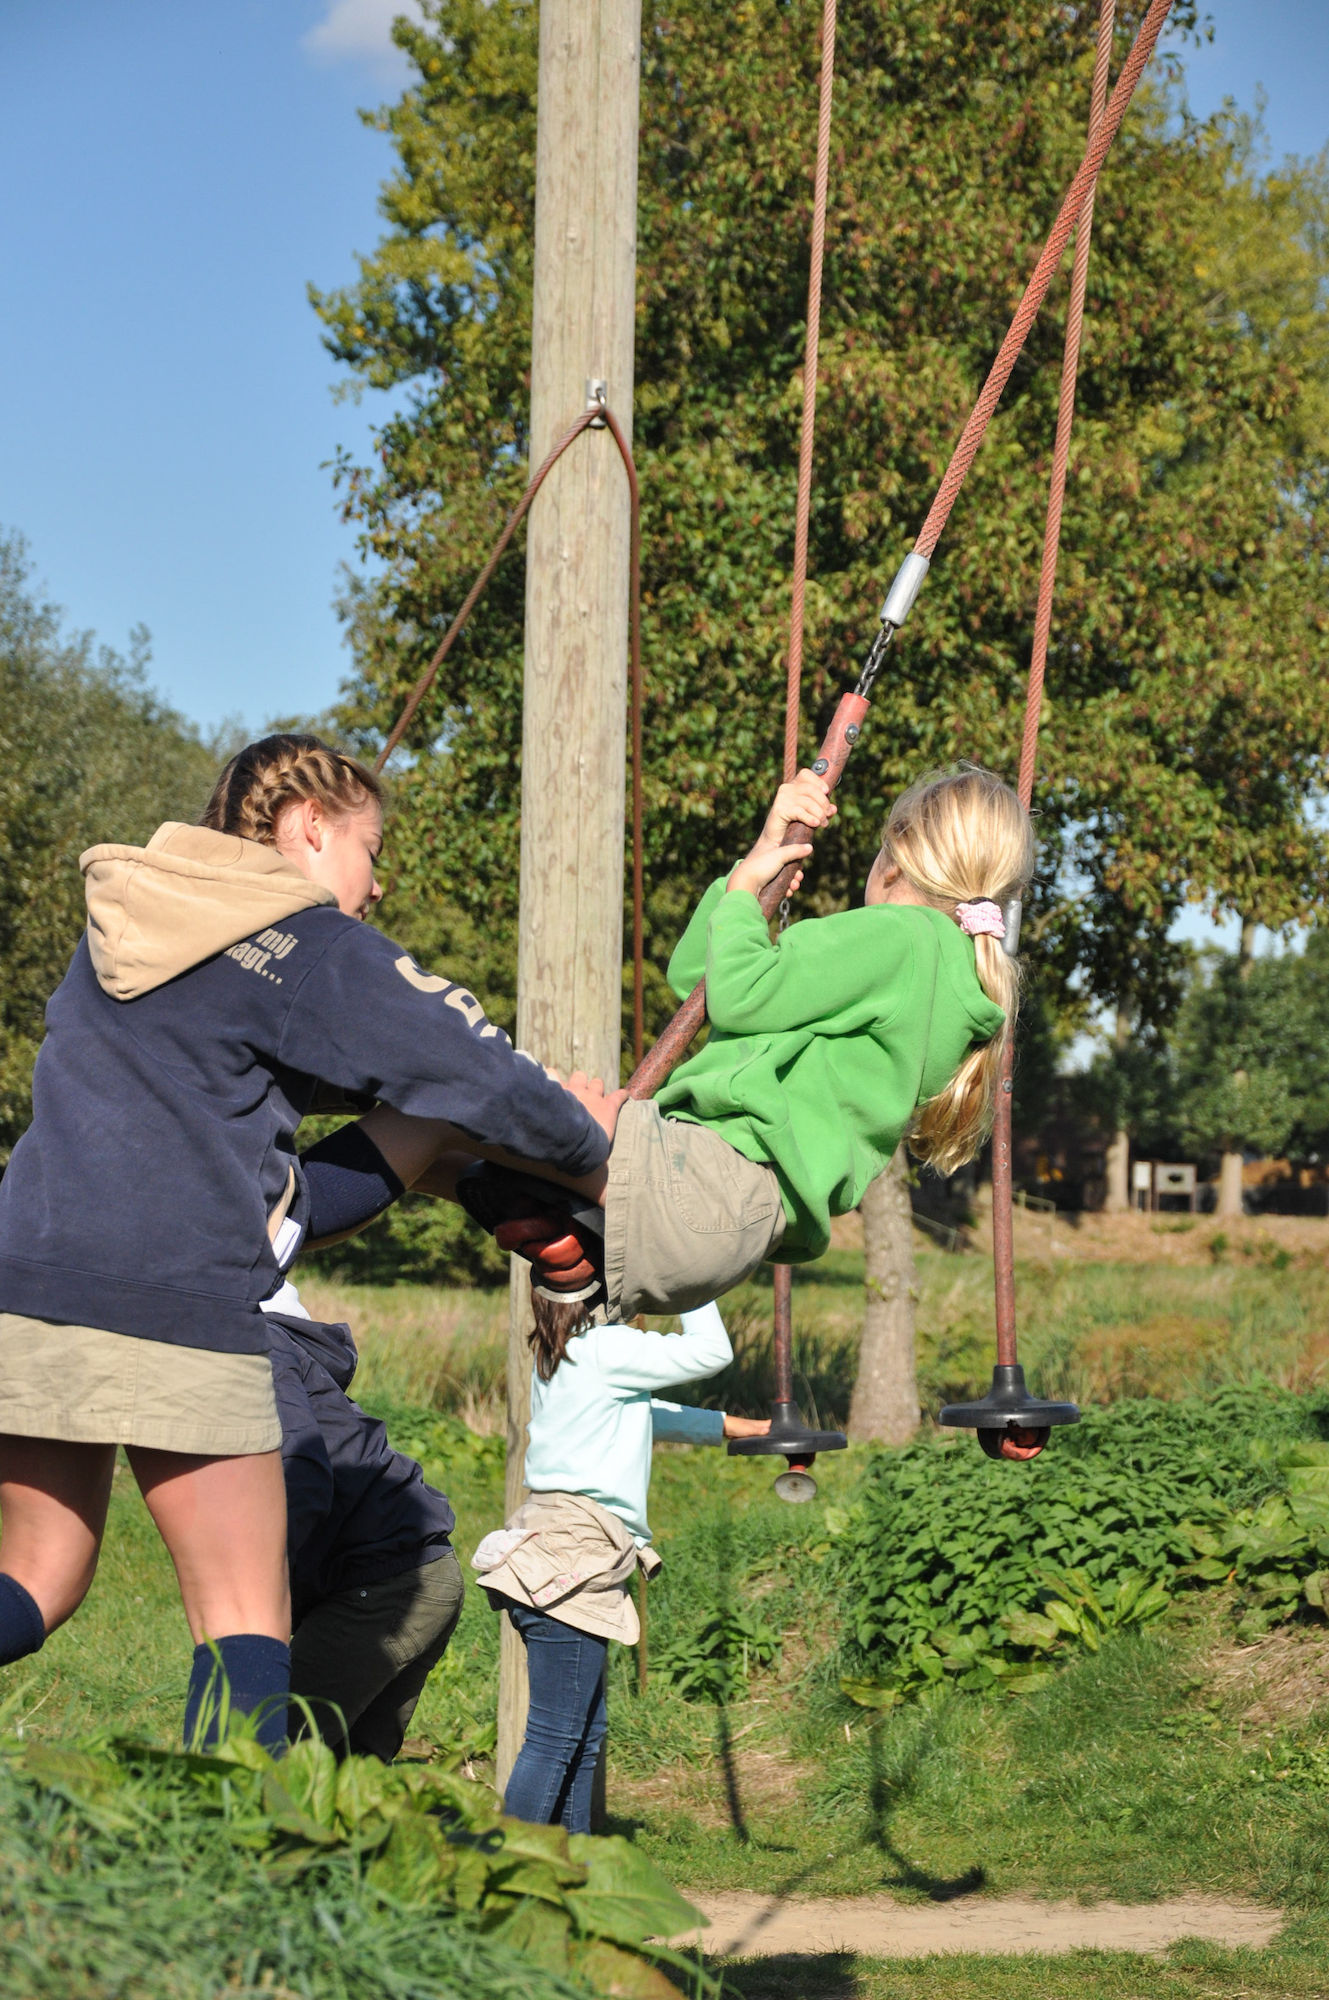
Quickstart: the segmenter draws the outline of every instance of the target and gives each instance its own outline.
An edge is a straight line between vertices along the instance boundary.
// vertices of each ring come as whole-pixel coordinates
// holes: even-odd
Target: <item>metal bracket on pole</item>
[[[603,411],[607,404],[607,382],[600,378],[587,378],[585,409]],[[591,421],[589,428],[602,430],[607,427],[602,414]]]

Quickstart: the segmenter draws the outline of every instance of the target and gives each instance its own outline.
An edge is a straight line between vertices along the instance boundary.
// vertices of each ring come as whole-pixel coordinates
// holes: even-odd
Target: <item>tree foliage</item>
[[[0,963],[0,1162],[30,1119],[30,1071],[41,1039],[44,1005],[63,974],[86,919],[78,857],[86,847],[107,839],[141,843],[165,818],[196,818],[214,774],[213,757],[191,728],[151,692],[144,677],[149,657],[146,631],[135,631],[128,661],[84,634],[64,634],[58,609],[38,596],[23,541],[0,536]]]
[[[1145,1031],[1124,1046],[1104,1051],[1072,1091],[1077,1107],[1112,1129],[1125,1124],[1145,1154],[1210,1157],[1226,1151],[1251,1151],[1309,1162],[1329,1158],[1329,934],[1315,929],[1303,950],[1249,961],[1210,952],[1193,961],[1175,1020],[1166,1029]]]
[[[1161,941],[1180,902],[1197,897],[1276,925],[1304,914],[1324,883],[1325,844],[1305,806],[1324,781],[1319,679],[1329,643],[1319,499],[1325,449],[1323,168],[1261,178],[1241,119],[1189,120],[1160,80],[1127,119],[1100,188],[1039,787],[1045,880],[1033,937],[1051,983],[1169,1011],[1178,981]],[[644,16],[635,423],[644,497],[648,867],[661,946],[684,900],[737,848],[756,819],[777,763],[797,443],[818,52],[814,0],[745,0],[720,14],[696,0],[648,0]],[[841,21],[827,246],[817,469],[812,520],[804,744],[810,744],[856,669],[889,573],[910,542],[1082,148],[1095,8],[1015,0],[877,0]],[[347,600],[358,662],[344,715],[368,741],[382,733],[525,479],[534,174],[535,8],[527,0],[426,0],[424,24],[396,24],[417,80],[375,119],[398,153],[381,198],[386,234],[346,291],[315,297],[329,346],[359,384],[409,389],[370,466],[339,465],[344,507],[373,563]],[[1009,771],[1015,759],[1054,422],[1065,291],[1057,287],[1035,328],[883,684],[810,888],[824,908],[862,879],[887,798],[920,769],[963,754]],[[398,879],[504,936],[516,906],[522,584],[516,560],[503,568],[426,709],[401,786]]]
[[[1282,1149],[1295,1122],[1296,1102],[1283,1021],[1275,996],[1289,985],[1277,961],[1245,966],[1233,957],[1212,960],[1188,991],[1170,1039],[1171,1067],[1176,1089],[1174,1114],[1183,1144],[1191,1153],[1239,1152],[1246,1148],[1270,1155]]]

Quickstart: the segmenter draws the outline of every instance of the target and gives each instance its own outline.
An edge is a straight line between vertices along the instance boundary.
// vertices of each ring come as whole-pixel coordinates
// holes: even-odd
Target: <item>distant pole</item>
[[[629,510],[623,466],[607,432],[584,433],[551,474],[530,511],[527,551],[517,1035],[520,1047],[567,1072],[579,1067],[618,1083],[621,1036]],[[629,440],[632,418],[641,0],[540,0],[530,459],[533,468],[586,403],[589,385],[598,382]],[[529,1401],[528,1269],[522,1263],[513,1278],[508,1361],[507,1510],[520,1504]],[[504,1785],[524,1732],[527,1694],[524,1648],[503,1620],[496,1776]]]

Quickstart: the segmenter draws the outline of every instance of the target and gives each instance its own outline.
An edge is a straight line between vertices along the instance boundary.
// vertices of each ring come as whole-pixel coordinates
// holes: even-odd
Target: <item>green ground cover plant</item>
[[[1052,1670],[1046,1663],[1076,1645],[1096,1650],[1106,1632],[1159,1617],[1177,1584],[1239,1583],[1249,1604],[1238,1630],[1248,1640],[1305,1608],[1323,1614],[1321,1569],[1329,1558],[1329,1452],[1320,1435],[1329,1425],[1329,1401],[1270,1390],[1233,1388],[1176,1405],[1131,1401],[1093,1412],[1039,1459],[1022,1467],[987,1461],[962,1445],[930,1442],[871,1458],[854,1504],[827,1517],[840,1548],[837,1569],[848,1605],[845,1694],[865,1706],[885,1706],[951,1678],[960,1689],[1029,1692]],[[1312,1489],[1282,1497],[1290,1479]]]

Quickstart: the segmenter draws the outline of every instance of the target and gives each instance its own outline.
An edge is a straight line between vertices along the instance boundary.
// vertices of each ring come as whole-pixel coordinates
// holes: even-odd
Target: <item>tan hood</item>
[[[88,941],[94,969],[102,989],[118,1000],[130,1000],[152,990],[243,939],[299,911],[336,900],[332,893],[308,880],[273,848],[235,836],[169,821],[159,828],[145,848],[116,844],[95,845],[81,856],[88,913]]]

